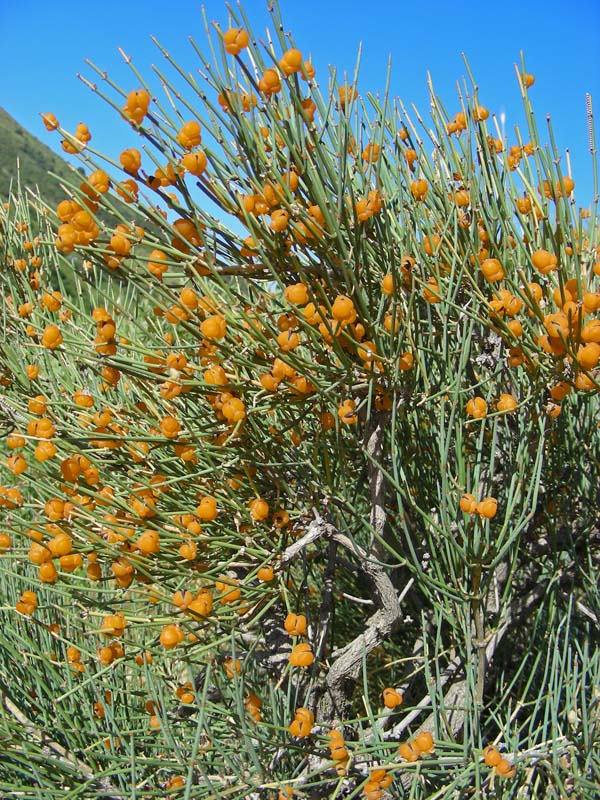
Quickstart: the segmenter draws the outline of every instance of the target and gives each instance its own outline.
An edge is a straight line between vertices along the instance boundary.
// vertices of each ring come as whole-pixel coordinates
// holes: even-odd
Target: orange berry
[[[338,295],[333,303],[331,311],[332,317],[339,322],[351,323],[355,321],[357,316],[355,307],[351,298],[344,295]]]
[[[32,591],[24,591],[21,596],[20,600],[16,604],[15,608],[20,614],[30,616],[34,614],[38,607],[38,602],[36,594]]]
[[[50,324],[45,328],[41,339],[41,343],[44,348],[53,350],[60,346],[63,342],[63,338],[59,328],[55,325]]]
[[[56,454],[57,450],[56,445],[50,441],[43,441],[39,442],[34,451],[34,457],[38,462],[43,462],[52,458]]]
[[[27,462],[23,455],[14,453],[9,456],[6,462],[6,466],[13,474],[17,476],[24,473],[27,469]]]
[[[369,143],[364,149],[362,154],[362,158],[365,162],[369,163],[373,163],[377,161],[380,155],[380,145],[376,143]]]
[[[169,624],[162,629],[159,639],[162,646],[166,649],[170,649],[176,647],[184,640],[185,636],[181,628],[177,625],[173,624]]]
[[[105,637],[118,637],[122,636],[127,625],[125,617],[120,613],[107,615],[102,619],[101,630]]]
[[[470,514],[476,513],[477,509],[477,502],[472,494],[464,494],[461,498],[459,505],[461,510],[465,513]]]
[[[58,578],[58,573],[54,564],[52,561],[47,561],[39,565],[38,576],[41,582],[48,583],[55,583]]]
[[[19,449],[25,447],[26,443],[25,437],[20,434],[14,433],[9,433],[6,438],[6,444],[9,449]]]
[[[355,405],[354,400],[348,399],[341,403],[338,409],[338,417],[340,418],[341,422],[347,425],[356,424],[358,421],[358,417],[355,411]]]
[[[421,202],[425,199],[428,189],[428,184],[426,180],[421,179],[419,180],[411,181],[410,190],[413,197],[417,202]]]
[[[215,583],[215,587],[221,594],[220,601],[225,605],[235,603],[241,596],[241,591],[238,585],[237,579],[226,576],[221,576]]]
[[[289,214],[286,210],[282,209],[278,209],[272,212],[270,224],[270,229],[275,232],[280,232],[284,231],[287,227],[289,222]]]
[[[269,506],[267,502],[259,497],[250,501],[248,505],[251,517],[256,521],[263,521],[269,516]]]
[[[305,615],[301,614],[289,613],[284,622],[284,630],[291,636],[300,636],[305,634],[307,630],[307,620]]]
[[[136,176],[141,166],[141,156],[138,150],[131,148],[124,151],[120,154],[120,162],[125,172],[127,172],[132,175]]]
[[[52,112],[42,113],[42,120],[45,127],[48,131],[52,131],[57,129],[59,127],[59,123],[55,115]]]
[[[51,539],[50,539],[47,546],[53,556],[63,556],[71,553],[73,546],[73,542],[71,538],[67,533],[62,532],[57,534]]]
[[[226,52],[233,55],[237,55],[249,45],[249,35],[245,30],[238,28],[233,28],[226,31],[223,35],[223,41]]]
[[[311,665],[314,661],[314,655],[310,643],[300,643],[293,648],[288,660],[293,667],[306,667]]]
[[[419,756],[419,752],[415,746],[412,741],[401,743],[398,749],[399,755],[407,761],[412,762],[417,761]]]
[[[178,142],[186,149],[191,149],[200,145],[201,141],[201,130],[199,122],[194,119],[183,124],[176,137]]]
[[[489,116],[489,111],[484,106],[476,105],[473,109],[473,118],[476,122],[485,121]]]
[[[185,541],[178,549],[180,556],[186,560],[192,561],[196,558],[197,554],[197,546],[195,542],[191,541]]]
[[[515,410],[518,404],[517,401],[512,394],[501,394],[496,404],[496,409],[500,412],[509,413]]]
[[[298,283],[287,286],[284,291],[284,297],[287,301],[296,305],[306,305],[309,301],[308,286],[303,283]]]
[[[516,774],[516,770],[514,766],[505,758],[501,758],[499,762],[495,766],[495,770],[498,775],[504,778],[512,778]]]
[[[279,62],[279,66],[284,75],[288,76],[295,72],[301,72],[303,64],[302,59],[302,53],[298,49],[292,48],[285,52]]]
[[[145,114],[150,104],[150,97],[147,91],[143,89],[138,90],[133,90],[129,92],[126,101],[125,106],[129,111],[134,112],[137,108]]]
[[[583,345],[578,348],[576,356],[578,364],[584,369],[589,370],[594,369],[597,365],[600,359],[600,344],[593,342]]]
[[[74,135],[76,139],[83,143],[86,143],[91,140],[92,137],[88,127],[85,123],[79,122],[76,127],[75,133]]]
[[[491,519],[496,516],[498,503],[496,499],[491,497],[487,497],[480,501],[477,505],[476,512],[482,517],[486,519]]]
[[[208,339],[222,339],[226,335],[227,327],[225,319],[219,315],[210,315],[200,324],[200,330],[203,336]]]
[[[284,509],[280,509],[273,513],[272,520],[273,524],[276,528],[280,529],[284,528],[288,525],[290,521],[290,517],[288,512]]]
[[[570,176],[565,176],[556,182],[556,192],[558,197],[568,197],[572,192],[576,183],[573,180]]]
[[[148,555],[158,553],[160,550],[160,544],[159,535],[157,531],[149,529],[143,532],[138,538],[135,543],[135,547],[144,555]]]
[[[278,73],[275,69],[269,68],[264,71],[264,72],[259,82],[258,87],[261,92],[269,97],[281,91],[281,81]]]
[[[523,327],[520,321],[514,319],[507,322],[507,327],[513,337],[520,338],[523,334]]]
[[[262,566],[257,572],[257,579],[262,582],[270,582],[274,580],[275,575],[273,567],[269,566]]]
[[[343,740],[339,740],[333,741],[329,744],[330,753],[332,759],[338,761],[343,761],[348,757],[348,753]]]
[[[440,289],[437,280],[434,278],[428,278],[423,289],[423,296],[426,301],[431,304],[441,303],[442,299],[440,293]]]
[[[235,674],[241,674],[241,663],[239,659],[230,657],[226,657],[223,663],[223,668],[227,677],[232,680]]]
[[[381,289],[383,294],[388,295],[392,295],[394,292],[394,285],[393,276],[390,272],[384,276],[381,282]]]
[[[403,700],[402,694],[395,689],[390,687],[383,689],[383,698],[384,704],[387,708],[392,709],[402,704]]]
[[[413,368],[414,362],[414,357],[412,353],[407,351],[400,355],[398,362],[398,365],[401,371],[408,371]]]
[[[493,745],[489,745],[484,748],[482,754],[484,759],[487,766],[494,767],[501,761],[502,757],[498,750]]]
[[[314,714],[309,709],[302,707],[298,707],[295,712],[294,719],[288,729],[293,737],[302,738],[309,736],[314,723]]]
[[[557,269],[558,263],[557,257],[548,251],[543,249],[539,249],[532,254],[531,259],[533,265],[541,274],[545,275],[552,271]]]
[[[198,150],[197,152],[185,154],[181,160],[182,166],[191,174],[195,176],[201,176],[207,168],[207,157],[203,150]]]
[[[413,739],[414,747],[421,753],[427,753],[431,752],[434,748],[434,741],[433,737],[431,733],[427,731],[422,731]]]
[[[83,556],[79,553],[70,553],[65,555],[60,556],[59,561],[60,569],[65,572],[73,572],[83,565]]]
[[[218,513],[216,499],[210,496],[205,496],[201,498],[200,503],[196,510],[197,516],[203,521],[211,521],[215,519]]]
[[[505,278],[505,272],[499,260],[494,258],[486,258],[481,265],[482,272],[487,281],[493,283],[501,280]]]
[[[344,110],[347,104],[355,100],[358,96],[357,90],[353,87],[347,86],[345,85],[339,88],[339,103],[340,107]]]
[[[120,182],[116,187],[117,194],[127,203],[132,203],[136,202],[139,190],[137,183],[132,179],[127,179],[127,180]]]
[[[476,419],[484,418],[487,414],[487,403],[482,397],[476,397],[469,400],[466,405],[466,414]]]
[[[160,425],[161,430],[163,434],[166,438],[177,438],[181,429],[181,425],[178,420],[171,416],[166,416],[161,420]]]

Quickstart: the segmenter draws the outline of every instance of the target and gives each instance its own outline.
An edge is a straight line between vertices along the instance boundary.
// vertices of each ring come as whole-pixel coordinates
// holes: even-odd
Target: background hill
[[[0,108],[0,197],[6,199],[16,180],[18,163],[21,187],[39,188],[42,197],[51,205],[56,206],[64,197],[64,192],[50,172],[66,178],[73,174],[67,162],[25,129],[12,117],[4,109]]]

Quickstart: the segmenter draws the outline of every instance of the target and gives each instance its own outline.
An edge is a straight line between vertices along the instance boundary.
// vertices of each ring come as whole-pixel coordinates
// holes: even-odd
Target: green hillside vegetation
[[[86,173],[83,167],[73,167],[19,124],[12,116],[0,107],[0,202],[5,202],[16,195],[35,206],[35,211],[29,214],[32,235],[40,232],[39,215],[44,205],[54,210],[67,195],[61,184],[69,186],[77,185]],[[72,259],[66,258],[59,268],[53,280],[67,296],[72,296],[75,291]],[[142,220],[141,215],[117,199],[113,199],[114,207],[121,218],[139,224]],[[111,215],[101,208],[97,214],[101,224],[110,226],[114,221]],[[153,227],[146,224],[146,230],[151,231]],[[81,174],[79,179],[75,173]]]
[[[22,187],[37,188],[48,204],[55,205],[64,197],[64,192],[56,179],[51,173],[66,179],[72,178],[72,170],[66,162],[24,128],[12,117],[4,109],[0,108],[0,197],[7,198],[10,192],[15,190],[15,182],[18,178]]]
[[[73,168],[67,162],[25,129],[13,118],[4,109],[0,108],[0,196],[3,201],[8,199],[10,193],[17,190],[17,180],[25,194],[30,189],[43,198],[44,203],[54,209],[60,201],[65,199],[65,191],[61,187],[61,179],[68,185],[74,184]],[[115,206],[124,218],[139,224],[142,218],[139,214],[124,204],[114,199]],[[104,224],[109,221],[110,216],[100,210],[99,217]],[[83,177],[85,173],[83,166],[79,166],[76,170]]]

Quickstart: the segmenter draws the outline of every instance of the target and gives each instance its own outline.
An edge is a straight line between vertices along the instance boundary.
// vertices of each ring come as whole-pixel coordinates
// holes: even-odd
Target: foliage
[[[3,423],[0,644],[0,788],[15,797],[273,798],[300,797],[597,797],[599,772],[598,412],[600,272],[596,210],[578,211],[572,181],[552,143],[542,144],[530,100],[533,78],[517,68],[529,130],[509,149],[471,84],[461,88],[458,114],[450,116],[434,93],[428,122],[389,97],[360,97],[360,81],[339,85],[333,72],[323,93],[273,8],[274,41],[256,42],[241,9],[231,12],[230,29],[207,28],[209,59],[196,45],[202,83],[163,52],[173,77],[156,70],[166,99],[158,99],[131,62],[132,86],[122,90],[98,69],[107,91],[90,84],[139,133],[144,145],[113,162],[90,147],[87,126],[60,134],[87,171],[56,208],[15,195],[2,209]],[[122,200],[147,220],[142,229],[124,215]],[[67,293],[59,275],[68,267],[75,289]]]

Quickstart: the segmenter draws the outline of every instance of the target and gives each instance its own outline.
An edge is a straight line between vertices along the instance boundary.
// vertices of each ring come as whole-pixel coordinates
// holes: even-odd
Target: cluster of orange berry
[[[184,632],[178,624],[168,624],[161,631],[159,638],[161,645],[166,649],[171,649],[176,647],[184,641],[185,637]]]
[[[476,514],[485,519],[493,519],[497,512],[498,503],[496,499],[492,497],[487,497],[478,502],[473,495],[469,493],[465,493],[461,498],[459,505],[461,510],[465,513],[471,515]]]
[[[310,666],[314,661],[314,656],[311,645],[308,641],[294,645],[289,657],[290,664],[294,667],[303,667]],[[307,620],[305,615],[301,614],[289,613],[284,622],[284,628],[288,635],[294,637],[305,635],[307,630]]]
[[[380,768],[371,771],[367,781],[363,787],[362,792],[367,800],[380,800],[383,796],[384,791],[392,785],[393,781],[393,776],[384,769]]]
[[[288,77],[296,73],[304,80],[311,80],[316,73],[311,61],[304,61],[301,51],[295,48],[291,48],[284,52],[278,63],[279,72],[275,67],[266,68],[258,82],[258,90],[268,99],[282,91],[281,76]],[[234,92],[230,90],[218,94],[218,101],[224,111],[231,111],[235,102],[239,101],[242,110],[247,113],[258,104],[257,98],[254,94],[243,92],[237,98]],[[232,28],[223,33],[223,41],[225,52],[237,56],[249,45],[249,34],[242,28]],[[310,122],[316,108],[313,100],[309,98],[301,104]]]
[[[122,113],[126,118],[135,123],[140,124],[148,113],[150,102],[150,97],[147,91],[143,90],[135,90],[130,92],[127,97],[126,102],[122,109]]]
[[[488,745],[483,751],[482,755],[487,766],[493,767],[497,775],[498,775],[504,778],[512,778],[516,773],[516,769],[506,758],[502,757],[500,753],[494,745]]]
[[[173,598],[173,603],[185,613],[189,616],[199,618],[206,617],[211,613],[212,607],[212,594],[209,588],[205,587],[197,592],[195,596],[189,591],[175,591]]]
[[[295,710],[294,719],[288,729],[291,735],[297,738],[305,738],[309,736],[312,730],[314,723],[314,714],[308,709],[304,707],[300,707]]]
[[[337,762],[336,769],[339,775],[341,775],[349,758],[348,751],[346,747],[344,738],[341,732],[336,729],[331,729],[327,735],[329,740],[328,745],[330,752],[331,759]]]
[[[471,417],[475,419],[484,419],[487,415],[488,409],[488,405],[484,398],[477,396],[469,400],[466,405],[466,413]],[[509,393],[501,393],[496,403],[496,411],[503,413],[510,413],[517,409],[518,403],[515,397]]]
[[[28,534],[32,540],[28,554],[30,562],[38,566],[38,578],[45,583],[55,583],[58,579],[58,571],[53,560],[57,559],[62,572],[73,572],[81,566],[83,562],[82,554],[73,552],[73,541],[71,536],[57,525],[51,524],[47,527],[53,534],[51,538],[44,542],[43,535],[40,531],[29,529]],[[46,515],[55,522],[68,517],[73,507],[71,503],[66,503],[59,498],[54,498],[46,502],[45,509]]]
[[[383,690],[383,700],[385,707],[389,709],[393,709],[401,705],[404,699],[402,693],[391,687],[388,687]]]
[[[64,151],[69,154],[75,154],[81,151],[86,144],[90,141],[92,137],[88,127],[85,123],[81,122],[76,126],[75,134],[72,137],[61,140],[61,146]],[[47,130],[54,130],[58,128],[59,124],[54,115],[50,113],[42,115],[43,122]]]
[[[413,738],[401,744],[398,749],[399,755],[407,761],[412,762],[416,761],[421,755],[429,753],[433,751],[435,746],[433,737],[431,733],[427,731],[422,731]]]
[[[16,610],[21,614],[27,616],[32,616],[38,608],[38,601],[36,593],[32,591],[24,591],[16,604]]]
[[[255,694],[249,694],[244,703],[246,711],[255,722],[260,722],[263,718],[261,709],[263,704],[262,700]]]
[[[240,659],[229,656],[224,659],[223,664],[223,669],[227,678],[231,680],[233,679],[235,675],[241,675],[241,663]]]

